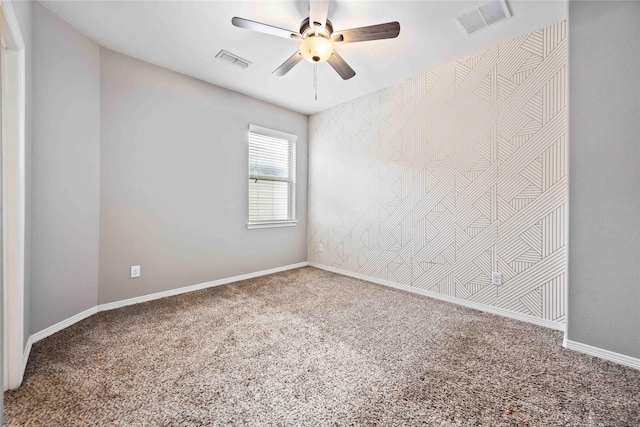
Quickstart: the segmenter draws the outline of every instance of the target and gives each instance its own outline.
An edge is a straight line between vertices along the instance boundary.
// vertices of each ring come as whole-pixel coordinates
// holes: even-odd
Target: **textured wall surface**
[[[401,83],[311,116],[310,120],[309,261],[554,322],[563,323],[565,319],[567,175],[565,154],[567,131],[566,79],[567,63],[566,26],[563,22],[413,77]],[[503,272],[503,284],[499,287],[490,284],[491,271]],[[324,252],[317,251],[319,243],[324,245]]]

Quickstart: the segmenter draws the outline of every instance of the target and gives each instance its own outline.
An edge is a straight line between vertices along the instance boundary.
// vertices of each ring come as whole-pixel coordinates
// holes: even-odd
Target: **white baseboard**
[[[556,330],[565,331],[565,325],[545,320],[474,302],[467,301],[417,288],[412,287],[373,277],[345,270],[310,262],[308,265],[321,269],[343,275],[418,294],[464,306],[470,308],[534,324]],[[640,370],[640,359],[606,350],[569,340],[567,339],[566,334],[563,340],[563,347],[636,369]]]
[[[607,350],[573,341],[564,339],[563,346],[568,349],[613,362],[639,370],[640,370],[640,359]]]
[[[30,336],[25,347],[23,365],[23,373],[24,373],[32,345],[37,342],[82,320],[98,312],[114,309],[130,305],[185,293],[254,278],[284,271],[309,266],[308,261],[299,263],[255,272],[212,281],[151,294],[124,300],[99,305],[86,310],[47,328]]]
[[[178,288],[128,299],[100,305],[93,307],[60,322],[32,335],[29,339],[31,344],[35,343],[92,315],[98,312],[104,311],[139,303],[195,291],[258,277],[307,266],[307,262],[299,263],[255,272],[212,281],[194,285]]]
[[[97,313],[97,307],[93,307],[84,311],[51,326],[30,336],[27,341],[23,354],[22,374],[24,374],[31,350],[33,344],[80,321],[96,313]]]
[[[32,336],[30,336],[27,341],[23,354],[23,363],[22,370],[23,376],[26,369],[26,367],[31,350],[33,342],[32,340]]]
[[[369,276],[315,263],[304,262],[295,264],[217,280],[138,297],[97,306],[86,310],[30,336],[25,347],[23,361],[23,374],[31,351],[33,344],[100,311],[104,311],[139,303],[231,283],[307,266],[309,265],[324,270],[394,288],[422,295],[478,310],[522,321],[557,330],[564,331],[564,325],[541,319],[474,302],[459,299]],[[640,370],[640,359],[628,356],[569,340],[565,338],[562,343],[565,348],[631,367]]]
[[[97,307],[93,307],[64,320],[53,325],[41,331],[31,335],[29,339],[32,345],[33,344],[80,321],[85,319],[93,314],[97,313]]]
[[[414,293],[455,304],[485,312],[502,316],[534,324],[548,328],[561,331],[565,330],[564,324],[560,324],[555,322],[526,315],[495,307],[471,301],[464,300],[418,288],[400,284],[386,280],[368,276],[350,271],[311,262],[308,265],[321,269],[343,275],[398,289]]]
[[[178,288],[119,301],[98,305],[97,311],[103,311],[110,310],[130,305],[154,300],[162,298],[181,294],[218,286],[249,279],[307,266],[307,262],[299,263],[275,268],[226,278],[189,286]]]

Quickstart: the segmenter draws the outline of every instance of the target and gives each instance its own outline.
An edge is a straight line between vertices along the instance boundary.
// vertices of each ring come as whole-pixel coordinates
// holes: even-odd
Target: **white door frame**
[[[1,4],[2,10],[2,75],[2,197],[3,257],[4,327],[3,390],[18,388],[22,382],[24,371],[24,269],[25,237],[25,48],[13,6],[4,0]]]

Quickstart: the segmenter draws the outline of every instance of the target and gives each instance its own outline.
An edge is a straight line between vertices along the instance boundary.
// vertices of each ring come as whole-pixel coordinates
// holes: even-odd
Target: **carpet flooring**
[[[34,344],[21,388],[5,393],[5,425],[62,426],[343,425],[524,426],[640,426],[640,372],[561,348],[562,333],[312,268],[303,268],[99,313]]]

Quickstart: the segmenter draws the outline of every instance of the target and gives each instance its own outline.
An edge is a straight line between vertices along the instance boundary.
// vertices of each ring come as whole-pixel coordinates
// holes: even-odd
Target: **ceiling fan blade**
[[[398,36],[400,32],[400,24],[396,21],[387,23],[363,27],[340,31],[336,31],[332,39],[333,42],[341,42],[346,43],[359,42],[383,39],[394,38]]]
[[[279,76],[283,76],[287,73],[304,58],[302,56],[300,50],[293,55],[289,58],[281,65],[275,70],[273,72],[274,75]]]
[[[266,24],[257,22],[242,18],[236,17],[232,17],[232,24],[237,27],[268,34],[281,37],[293,39],[298,39],[302,36],[296,32],[284,29]]]
[[[354,71],[335,50],[332,55],[328,60],[328,62],[332,67],[344,80],[348,80],[356,75],[355,71]]]
[[[310,9],[309,13],[310,23],[318,23],[319,25],[318,33],[322,32],[324,31],[328,14],[329,4],[329,0],[310,0]]]

